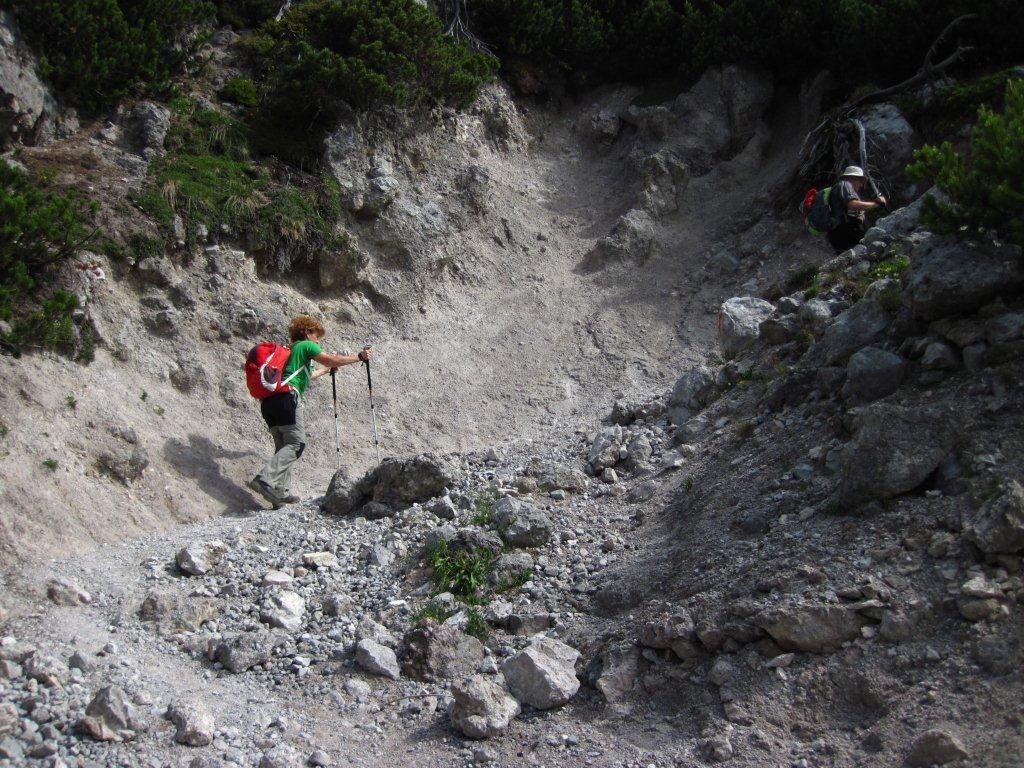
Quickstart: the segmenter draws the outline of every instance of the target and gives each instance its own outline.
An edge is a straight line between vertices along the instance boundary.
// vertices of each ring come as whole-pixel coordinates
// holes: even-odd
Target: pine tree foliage
[[[179,68],[190,51],[183,38],[187,30],[212,16],[214,7],[204,0],[23,0],[14,5],[19,25],[39,58],[43,72],[64,100],[91,115],[107,109],[135,88],[146,88],[163,83]]]
[[[265,89],[256,121],[256,149],[281,155],[294,162],[315,163],[319,153],[319,139],[348,107],[359,109],[441,103],[462,107],[472,101],[481,85],[493,77],[498,65],[492,57],[472,51],[464,42],[444,33],[438,16],[414,0],[310,0],[295,5],[280,21],[270,21],[247,43]]]
[[[849,87],[874,80],[885,83],[897,82],[915,71],[938,32],[954,18],[965,13],[978,14],[964,33],[975,47],[974,64],[1006,61],[1019,54],[1019,41],[1024,32],[1024,4],[1012,0],[761,0],[468,0],[473,29],[505,62],[525,61],[537,67],[560,71],[577,85],[671,76],[691,80],[709,67],[729,63],[741,63],[766,68],[785,80],[796,81],[827,67]]]
[[[11,323],[12,331],[0,337],[7,347],[37,346],[52,347],[68,344],[73,337],[70,313],[77,307],[77,298],[65,291],[47,291],[47,279],[59,265],[71,259],[96,234],[84,223],[91,207],[75,193],[61,194],[48,191],[18,168],[0,159],[0,319]]]
[[[1024,246],[1024,80],[1016,80],[1007,86],[1004,109],[1000,114],[982,106],[972,131],[969,147],[963,152],[957,151],[951,143],[945,142],[938,146],[926,145],[915,153],[915,161],[908,169],[913,176],[932,180],[949,195],[950,203],[944,203],[931,196],[926,197],[924,204],[925,221],[938,231],[952,232],[965,228],[970,231],[992,230],[1013,242]]]

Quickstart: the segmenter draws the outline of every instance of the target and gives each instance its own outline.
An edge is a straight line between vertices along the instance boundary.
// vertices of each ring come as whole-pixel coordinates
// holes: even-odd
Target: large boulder
[[[719,314],[718,337],[725,358],[735,357],[759,339],[760,324],[774,313],[774,307],[770,302],[753,297],[733,297],[723,303]]]
[[[141,727],[141,721],[123,689],[116,686],[108,686],[99,690],[92,699],[86,709],[85,716],[79,721],[78,728],[93,739],[101,741],[122,741],[132,737]]]
[[[970,753],[958,736],[944,729],[931,729],[919,735],[912,744],[906,763],[910,768],[930,768],[934,766],[941,766],[951,763],[957,763],[970,757]]]
[[[552,464],[540,472],[537,476],[538,486],[542,489],[550,491],[560,489],[577,493],[585,492],[589,486],[589,479],[582,470],[572,466],[561,464]]]
[[[529,646],[506,660],[500,667],[509,688],[516,699],[537,709],[548,709],[565,704],[578,691],[580,683],[575,674],[575,665],[580,652],[560,641],[546,638],[534,642]]]
[[[184,699],[171,704],[166,712],[166,716],[176,727],[175,741],[180,744],[197,747],[207,746],[212,743],[215,729],[215,722],[213,716],[204,702],[194,699]]]
[[[444,495],[445,491],[456,484],[457,479],[454,468],[445,460],[433,454],[422,454],[407,458],[388,458],[355,483],[350,483],[344,470],[339,470],[332,479],[322,503],[325,510],[336,515],[359,514],[369,517],[379,517],[402,510],[417,502],[425,502],[433,498]]]
[[[552,524],[548,516],[530,504],[521,500],[509,497],[504,497],[494,504],[494,519],[499,533],[507,545],[514,547],[539,547],[547,542],[551,532]]]
[[[859,637],[861,628],[868,622],[854,610],[845,606],[833,605],[798,605],[778,608],[755,617],[755,623],[764,629],[783,650],[821,653],[840,649],[842,643]]]
[[[994,554],[1015,554],[1024,549],[1024,489],[1019,482],[1012,480],[1005,483],[976,511],[968,515],[964,524],[966,536],[985,553]]]
[[[898,354],[876,347],[866,347],[851,355],[846,369],[847,377],[843,393],[847,398],[866,402],[879,399],[892,393],[901,385],[906,373],[906,363]]]
[[[904,178],[906,167],[912,159],[913,152],[919,141],[912,127],[894,104],[886,102],[866,107],[860,117],[867,138],[871,143],[873,150],[872,157],[881,162],[877,170],[888,180]]]
[[[625,710],[624,701],[634,689],[641,672],[641,649],[632,644],[621,644],[608,649],[601,658],[601,670],[596,679],[594,685],[601,693],[609,705],[621,711]]]
[[[645,157],[640,162],[640,172],[644,182],[641,198],[643,209],[655,218],[678,209],[678,197],[684,190],[689,181],[690,173],[688,166],[671,150],[665,149]]]
[[[260,612],[260,620],[273,627],[277,627],[290,632],[295,632],[302,628],[305,611],[305,600],[299,593],[288,590],[283,590],[269,596],[265,601]]]
[[[415,679],[430,681],[452,680],[473,675],[484,659],[483,645],[477,639],[462,632],[454,626],[429,624],[407,632],[403,642],[404,672]]]
[[[669,401],[670,414],[679,409],[686,410],[686,419],[702,409],[717,396],[719,389],[713,372],[705,366],[698,366],[683,373],[674,384]]]
[[[1012,293],[1024,289],[1024,263],[1019,245],[979,245],[957,241],[940,241],[937,245],[915,253],[904,277],[905,290],[916,313],[927,320],[955,314],[972,312],[999,295]]]
[[[618,463],[624,435],[622,427],[617,425],[602,428],[595,437],[588,452],[587,462],[594,474],[599,474],[604,468],[613,466]]]
[[[951,452],[957,442],[958,430],[957,420],[951,411],[940,405],[905,407],[879,402],[864,408],[855,418],[855,437],[843,448],[836,501],[844,508],[854,508],[870,500],[884,500],[915,489],[925,481]]]
[[[842,360],[852,353],[878,340],[889,325],[890,317],[877,299],[871,296],[866,296],[836,318],[825,329],[821,337],[808,350],[803,359],[804,364],[814,367],[829,366]]]
[[[520,705],[511,695],[495,682],[481,675],[475,675],[454,684],[451,690],[453,699],[449,709],[449,716],[454,728],[467,737],[474,739],[484,739],[499,735],[520,712]]]
[[[125,112],[121,119],[122,129],[122,145],[128,150],[147,159],[151,158],[162,152],[165,139],[170,127],[170,110],[156,103],[149,101],[140,101]]]

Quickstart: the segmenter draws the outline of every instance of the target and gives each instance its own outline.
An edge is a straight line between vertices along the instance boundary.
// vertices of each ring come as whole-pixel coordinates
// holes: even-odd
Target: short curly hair
[[[319,321],[308,315],[303,314],[294,317],[291,321],[289,327],[289,334],[292,342],[298,342],[306,339],[308,335],[313,333],[317,334],[322,338],[325,334],[325,328]]]

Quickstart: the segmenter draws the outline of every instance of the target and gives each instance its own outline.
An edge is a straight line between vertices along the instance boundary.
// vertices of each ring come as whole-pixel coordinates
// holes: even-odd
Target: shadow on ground
[[[234,478],[226,475],[220,465],[220,461],[248,458],[259,459],[253,451],[231,451],[215,443],[205,436],[191,434],[186,443],[178,439],[169,439],[164,443],[163,454],[168,463],[184,477],[194,480],[198,488],[223,506],[222,515],[242,516],[262,505],[245,487],[245,478]]]

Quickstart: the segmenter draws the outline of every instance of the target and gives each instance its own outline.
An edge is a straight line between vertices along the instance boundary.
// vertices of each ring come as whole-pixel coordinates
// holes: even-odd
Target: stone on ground
[[[356,661],[360,667],[373,674],[396,680],[400,677],[400,668],[395,651],[371,639],[363,639],[356,645]]]
[[[921,734],[914,740],[906,763],[914,768],[929,768],[936,765],[940,766],[967,758],[971,755],[960,739],[955,735],[943,729],[931,729]]]
[[[510,691],[519,701],[538,709],[548,709],[565,704],[578,691],[580,683],[575,674],[575,665],[580,653],[563,642],[552,639],[540,639],[507,660],[500,666]]]
[[[484,649],[480,641],[451,626],[430,624],[410,631],[405,637],[403,643],[404,670],[410,677],[428,681],[454,680],[474,674],[484,659]]]
[[[520,712],[520,705],[513,697],[492,679],[481,675],[473,676],[455,683],[451,690],[453,699],[449,709],[449,716],[454,728],[470,739],[485,739],[499,735]]]
[[[720,310],[718,337],[725,358],[733,358],[757,341],[760,331],[760,324],[774,313],[774,308],[772,304],[762,299],[747,296],[730,298],[723,303]]]
[[[884,500],[913,490],[922,484],[952,451],[958,437],[957,420],[948,409],[938,405],[907,407],[878,402],[866,407],[857,417],[855,436],[842,450],[837,500],[843,508],[854,508],[870,500]]]
[[[212,743],[214,734],[215,725],[213,716],[203,702],[195,700],[183,700],[171,704],[167,711],[166,716],[176,727],[175,741],[180,744],[197,747],[206,746]]]
[[[75,582],[62,579],[53,579],[47,585],[47,596],[54,603],[61,606],[72,606],[92,603],[92,598],[90,593],[83,589]]]
[[[507,544],[514,547],[538,547],[546,543],[550,535],[552,525],[549,517],[529,503],[509,497],[504,497],[494,504],[494,519],[500,535]]]
[[[193,542],[178,552],[176,559],[179,568],[184,572],[191,575],[204,575],[213,569],[220,561],[228,550],[227,545],[219,541],[211,541],[207,542]]]
[[[1019,482],[1012,480],[1001,485],[995,495],[983,503],[977,511],[969,515],[964,524],[967,537],[972,541],[984,552],[990,554],[1015,554],[1024,549],[1024,489]]]

